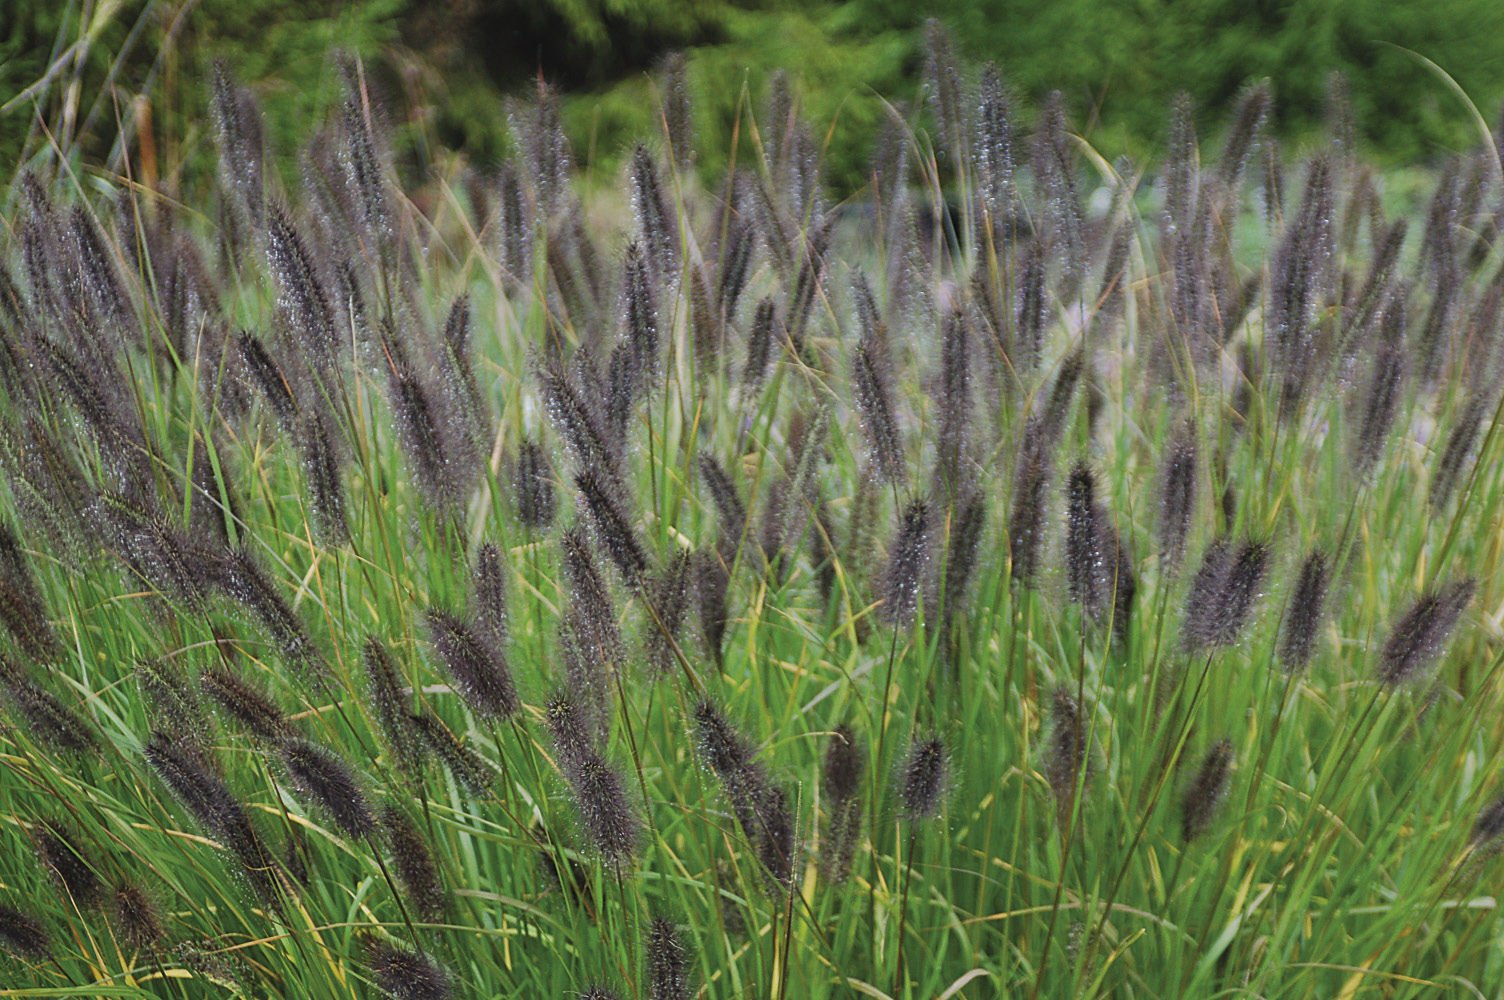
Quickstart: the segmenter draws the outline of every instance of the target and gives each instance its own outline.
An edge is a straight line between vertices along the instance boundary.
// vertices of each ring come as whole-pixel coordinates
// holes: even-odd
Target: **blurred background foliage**
[[[204,99],[207,63],[221,55],[263,101],[271,142],[290,166],[301,138],[338,89],[328,51],[336,46],[364,57],[390,106],[413,118],[393,123],[407,167],[426,167],[422,137],[433,136],[485,168],[508,155],[504,95],[526,93],[540,76],[566,92],[565,119],[579,159],[594,175],[610,181],[631,141],[656,129],[655,69],[668,51],[685,50],[695,99],[698,160],[713,176],[729,155],[734,124],[747,142],[774,70],[789,69],[825,156],[826,177],[840,194],[859,188],[886,100],[923,106],[923,21],[933,15],[950,28],[967,61],[998,63],[1025,117],[1051,88],[1063,91],[1075,125],[1104,156],[1150,157],[1162,141],[1168,104],[1175,91],[1190,91],[1210,127],[1244,84],[1267,76],[1275,90],[1278,131],[1291,144],[1315,135],[1333,70],[1347,77],[1358,136],[1382,162],[1412,164],[1477,141],[1477,130],[1464,103],[1412,51],[1443,67],[1488,117],[1504,95],[1504,5],[1495,0],[1438,0],[1425,4],[1370,0],[857,0],[843,3],[776,0],[56,0],[4,0],[0,29],[0,152],[12,164],[49,141],[33,124],[44,120],[68,150],[108,157],[121,120],[133,136],[131,98],[147,90],[155,151],[171,182],[206,175],[210,146]]]

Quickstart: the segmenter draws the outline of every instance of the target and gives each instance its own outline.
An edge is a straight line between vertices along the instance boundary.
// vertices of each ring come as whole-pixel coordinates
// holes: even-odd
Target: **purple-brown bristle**
[[[520,702],[503,649],[494,642],[484,641],[471,624],[438,609],[430,609],[425,615],[427,630],[437,658],[442,662],[467,704],[479,715],[495,719],[509,718],[519,710]]]
[[[420,774],[423,766],[423,753],[411,720],[409,700],[404,692],[405,681],[385,645],[376,637],[368,637],[364,644],[362,659],[367,679],[367,692],[380,731],[399,769],[411,779]]]
[[[917,611],[924,574],[931,555],[932,535],[928,503],[917,499],[902,512],[899,526],[889,552],[883,583],[881,614],[886,622],[904,628],[913,622]]]
[[[477,630],[485,640],[504,654],[509,640],[509,623],[507,569],[499,547],[493,542],[488,541],[482,544],[477,553],[471,588],[471,613]]]
[[[945,153],[959,162],[964,161],[969,146],[967,123],[962,111],[963,87],[958,63],[950,34],[938,19],[930,18],[924,22],[924,43],[925,53],[924,74],[933,106],[934,115],[940,129],[941,144]]]
[[[545,409],[569,449],[574,462],[582,469],[616,469],[616,449],[611,446],[604,422],[604,413],[594,407],[561,367],[545,363],[537,369],[536,374]]]
[[[754,805],[755,827],[749,830],[744,822],[744,829],[757,848],[759,858],[771,877],[782,886],[789,887],[794,883],[798,850],[796,822],[786,790],[779,786],[765,789]]]
[[[47,613],[46,603],[18,538],[7,525],[0,523],[0,619],[23,652],[37,663],[53,663],[63,655],[61,646]]]
[[[881,482],[900,484],[905,480],[902,436],[898,425],[893,388],[892,360],[885,335],[875,314],[875,306],[870,304],[871,292],[863,278],[858,277],[856,295],[859,302],[866,298],[869,305],[857,311],[863,316],[872,315],[864,321],[864,331],[853,356],[851,374],[854,403],[868,440],[870,456]]]
[[[533,187],[539,208],[544,215],[552,215],[559,207],[569,190],[569,174],[573,167],[572,151],[562,124],[559,94],[539,77],[536,89],[536,100],[530,103],[519,100],[509,103],[507,114],[509,125],[521,151],[519,161]]]
[[[1504,796],[1493,800],[1480,811],[1470,832],[1470,843],[1476,847],[1488,845],[1504,835]]]
[[[395,873],[405,895],[405,903],[423,920],[436,921],[442,917],[447,897],[432,853],[426,839],[403,811],[393,806],[387,806],[381,810],[380,822],[391,856]]]
[[[296,331],[300,348],[315,372],[332,389],[330,379],[340,344],[328,298],[306,246],[284,208],[273,206],[267,216],[265,250],[270,270],[277,284],[279,309],[289,329]]]
[[[729,584],[729,573],[720,553],[712,549],[697,551],[693,557],[694,584],[700,629],[710,653],[718,665],[722,663],[725,632],[728,620],[727,599]]]
[[[208,716],[197,692],[182,674],[166,659],[138,661],[134,673],[144,703],[149,706],[160,727],[175,738],[202,749],[206,744],[211,728]]]
[[[1325,601],[1330,580],[1330,572],[1325,555],[1319,548],[1311,552],[1302,563],[1296,584],[1291,594],[1278,653],[1285,670],[1293,674],[1304,671],[1314,652],[1317,636],[1323,618]]]
[[[951,310],[942,324],[941,366],[937,407],[939,424],[936,434],[937,467],[939,484],[952,495],[959,486],[970,438],[972,402],[970,363],[973,344],[968,324],[961,310]]]
[[[1024,430],[1016,463],[1010,519],[1008,525],[1009,545],[1013,579],[1026,586],[1033,586],[1039,565],[1044,533],[1048,491],[1052,467],[1049,442],[1044,441],[1038,422],[1031,422]]]
[[[1015,182],[1014,141],[1009,100],[996,66],[989,62],[982,72],[979,91],[978,127],[974,149],[976,169],[983,202],[992,225],[991,245],[1002,251],[1002,228],[1011,209]]]
[[[112,907],[114,921],[118,934],[128,947],[140,950],[148,949],[160,943],[166,935],[157,908],[146,891],[132,882],[118,887],[113,894]]]
[[[331,751],[311,741],[293,738],[284,742],[281,749],[282,761],[296,787],[319,803],[340,830],[352,837],[364,837],[374,832],[376,823],[359,783],[347,764]]]
[[[862,784],[867,763],[867,754],[865,746],[859,743],[851,726],[842,723],[830,736],[823,759],[822,787],[826,796],[835,804],[847,802],[857,797]]]
[[[716,509],[722,533],[727,537],[740,538],[745,529],[747,515],[746,508],[731,477],[710,453],[701,451],[698,457],[698,466],[702,480]]]
[[[1464,578],[1421,595],[1393,627],[1382,651],[1378,675],[1383,683],[1393,686],[1418,678],[1443,651],[1448,640],[1476,591],[1476,581]]]
[[[1205,756],[1181,798],[1181,830],[1183,840],[1188,843],[1196,839],[1210,827],[1226,796],[1232,758],[1232,743],[1226,739],[1216,742]]]
[[[669,144],[675,169],[682,174],[691,170],[694,163],[693,103],[688,75],[688,60],[684,52],[674,51],[665,55],[659,63],[660,107],[665,136]]]
[[[670,558],[660,574],[655,577],[649,589],[653,612],[647,625],[646,656],[649,667],[661,675],[673,670],[677,662],[676,650],[689,602],[691,581],[691,556],[687,550],[679,550]]]
[[[1072,405],[1086,365],[1084,350],[1076,349],[1064,359],[1040,418],[1039,432],[1044,440],[1053,443],[1060,440],[1068,425]]]
[[[1494,405],[1481,391],[1470,398],[1448,434],[1441,456],[1434,469],[1429,490],[1429,503],[1434,508],[1444,507],[1466,473],[1466,461],[1477,439],[1485,418]]]
[[[99,744],[97,737],[87,722],[73,709],[66,706],[48,691],[21,675],[4,683],[5,696],[26,723],[32,738],[58,751],[79,752],[95,749]]]
[[[316,677],[323,677],[327,668],[304,623],[291,608],[249,552],[244,550],[209,561],[204,568],[205,576],[232,601],[247,611],[276,644],[284,657],[294,666]]]
[[[745,390],[754,391],[760,388],[766,377],[768,368],[773,356],[773,348],[777,334],[777,307],[772,297],[765,297],[758,302],[754,313],[754,317],[748,332],[745,361],[742,369],[741,382]]]
[[[1226,538],[1219,538],[1208,547],[1187,596],[1181,634],[1186,650],[1192,652],[1234,644],[1258,599],[1269,557],[1268,545],[1250,540],[1234,551]]]
[[[1157,540],[1162,558],[1170,572],[1177,572],[1184,560],[1186,545],[1195,511],[1198,453],[1195,431],[1191,423],[1184,423],[1172,438],[1159,474],[1158,495]]]
[[[406,461],[420,496],[437,515],[450,520],[456,517],[463,500],[460,463],[455,459],[441,426],[442,412],[430,389],[411,368],[400,362],[387,370],[389,400]]]
[[[1038,365],[1042,354],[1049,303],[1046,285],[1046,271],[1047,257],[1045,245],[1041,239],[1035,238],[1027,242],[1020,251],[1016,267],[1018,274],[1014,307],[1014,321],[1015,337],[1010,355],[1018,374],[1025,377],[1031,374]]]
[[[48,937],[41,923],[34,918],[11,906],[0,904],[0,943],[15,954],[27,958],[39,960],[47,956],[50,949]]]
[[[983,491],[973,486],[964,491],[956,506],[950,529],[945,569],[943,610],[946,617],[953,618],[963,610],[969,585],[975,571],[987,518],[986,503]]]
[[[591,750],[569,764],[565,776],[572,788],[575,805],[582,825],[593,847],[608,864],[615,868],[623,867],[635,856],[642,840],[642,824],[629,799],[623,779],[600,755]]]
[[[59,825],[45,820],[32,830],[32,837],[41,864],[58,887],[77,905],[85,906],[97,901],[104,887],[90,859]]]
[[[275,744],[293,735],[294,730],[284,713],[274,700],[249,682],[225,668],[207,669],[200,677],[200,688],[224,711],[236,720],[250,733],[269,744]]]
[[[638,144],[632,153],[631,171],[632,202],[638,228],[654,278],[660,287],[668,287],[677,282],[679,275],[679,247],[678,220],[667,203],[652,156],[645,145]]]
[[[670,920],[660,917],[654,919],[650,925],[646,950],[649,969],[649,983],[648,1000],[688,1000],[691,995],[687,979],[688,955],[678,930]]]
[[[638,540],[627,510],[617,490],[593,470],[587,469],[576,476],[576,484],[596,542],[620,572],[625,583],[634,589],[641,585],[649,564],[647,556]]]
[[[1364,397],[1358,431],[1353,450],[1354,470],[1359,477],[1366,477],[1380,461],[1398,410],[1406,376],[1407,360],[1400,338],[1403,327],[1403,309],[1392,302],[1387,308],[1383,324],[1386,342],[1375,352],[1372,370]]]
[[[1088,738],[1079,703],[1069,691],[1058,686],[1053,693],[1050,715],[1051,731],[1044,763],[1045,776],[1056,798],[1061,819],[1067,818],[1079,784],[1083,785],[1090,776],[1088,757]]]
[[[1063,291],[1070,293],[1079,287],[1085,262],[1084,221],[1080,204],[1079,185],[1075,163],[1075,146],[1068,132],[1063,93],[1053,90],[1045,98],[1031,143],[1031,159],[1035,182],[1041,187],[1043,228],[1051,253],[1062,261],[1064,269],[1060,279]]]
[[[514,487],[518,520],[526,527],[535,530],[547,528],[553,521],[556,507],[552,469],[542,445],[535,440],[524,439],[519,448],[515,469]]]
[[[143,748],[148,764],[202,826],[220,841],[222,846],[237,858],[256,892],[264,900],[276,900],[279,887],[273,874],[273,861],[244,808],[206,760],[165,734],[154,731]]]
[[[392,943],[380,942],[371,946],[369,957],[370,967],[376,983],[392,1000],[449,1000],[452,994],[449,978],[442,968],[428,955]]]
[[[297,414],[297,404],[286,378],[261,341],[247,331],[242,331],[237,338],[237,347],[245,369],[254,385],[285,427],[292,427]]]
[[[458,783],[472,795],[479,797],[489,794],[495,778],[495,771],[474,751],[455,736],[448,727],[432,715],[424,713],[411,716],[411,721],[430,749],[439,757]]]
[[[902,768],[902,781],[899,792],[900,801],[907,816],[913,820],[929,819],[938,814],[948,789],[950,757],[949,750],[940,738],[932,737],[913,741]]]
[[[649,263],[639,243],[634,241],[627,248],[624,265],[623,311],[626,340],[635,361],[635,370],[640,376],[632,388],[633,398],[647,388],[647,382],[653,378],[659,369],[659,313]]]
[[[564,533],[560,545],[563,555],[564,589],[586,653],[600,662],[614,666],[622,665],[625,649],[609,590],[597,567],[590,543],[581,530],[577,527]]]

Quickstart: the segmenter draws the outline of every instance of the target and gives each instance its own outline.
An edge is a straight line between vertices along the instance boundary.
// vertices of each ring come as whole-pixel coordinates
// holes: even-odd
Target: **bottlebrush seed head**
[[[126,884],[117,888],[113,895],[112,908],[116,932],[129,948],[141,950],[151,948],[163,940],[165,933],[158,910],[145,890],[134,884]]]
[[[905,627],[914,621],[924,573],[929,562],[932,538],[929,507],[924,500],[916,500],[902,512],[898,530],[890,550],[883,585],[882,618],[896,627]]]
[[[247,730],[260,739],[273,744],[293,735],[293,728],[275,701],[250,683],[223,667],[204,671],[200,678],[200,686],[204,693]]]
[[[1298,673],[1304,670],[1311,658],[1323,616],[1325,602],[1330,581],[1330,570],[1324,553],[1318,549],[1312,551],[1302,563],[1296,584],[1291,594],[1278,653],[1281,662],[1287,672]]]
[[[1476,590],[1476,582],[1471,579],[1462,579],[1421,595],[1393,627],[1383,649],[1378,674],[1383,683],[1393,686],[1415,679],[1439,656]]]
[[[525,527],[535,530],[546,529],[554,519],[556,506],[553,473],[546,454],[541,444],[535,440],[526,439],[520,444],[514,472],[514,486],[518,519]]]
[[[32,830],[32,837],[41,864],[58,887],[80,906],[86,906],[97,900],[102,892],[103,886],[93,864],[85,853],[67,834],[61,826],[50,821],[43,821]]]
[[[1181,806],[1181,826],[1183,839],[1188,843],[1197,838],[1209,828],[1225,798],[1230,776],[1232,757],[1232,743],[1224,739],[1214,744],[1206,754],[1182,797]]]
[[[477,713],[490,718],[503,719],[511,717],[520,709],[520,701],[508,666],[500,648],[483,640],[469,623],[438,609],[429,609],[425,615],[428,632],[437,658],[442,662],[468,705]]]
[[[352,837],[365,837],[375,831],[376,822],[355,775],[343,761],[331,751],[308,740],[290,739],[282,745],[282,760],[294,785],[302,792],[318,802],[341,831]]]
[[[473,750],[458,739],[443,723],[433,716],[425,713],[411,716],[413,724],[431,750],[442,760],[457,782],[473,796],[481,797],[490,793],[495,774],[493,768]]]
[[[829,737],[823,762],[823,787],[825,795],[837,806],[856,797],[860,790],[867,762],[867,753],[865,745],[858,742],[854,730],[848,724],[841,724]]]
[[[913,741],[903,766],[900,799],[904,811],[910,819],[917,821],[932,818],[938,814],[946,794],[949,779],[950,753],[944,742],[937,737]]]
[[[384,992],[395,1000],[449,1000],[452,994],[449,978],[442,968],[426,954],[386,942],[379,942],[372,946],[369,953],[369,962],[375,981]]]
[[[691,996],[687,980],[688,958],[685,948],[677,929],[671,921],[661,917],[653,920],[649,929],[647,948],[647,955],[649,970],[649,1000],[687,1000]]]
[[[381,810],[380,824],[391,854],[394,871],[404,891],[407,904],[417,915],[426,920],[438,920],[444,912],[446,896],[433,855],[424,836],[399,808],[388,806]]]
[[[48,937],[41,923],[32,917],[11,906],[0,904],[0,943],[16,955],[35,960],[45,958],[50,949]]]

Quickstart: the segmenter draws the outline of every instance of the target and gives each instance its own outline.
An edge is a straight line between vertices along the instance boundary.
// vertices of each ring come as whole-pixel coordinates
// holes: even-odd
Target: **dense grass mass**
[[[277,175],[254,99],[222,68],[210,83],[222,181],[212,204],[181,205],[124,176],[61,162],[19,175],[8,202],[0,293],[0,687],[11,724],[0,733],[0,969],[27,996],[468,997],[1332,997],[1490,994],[1504,973],[1497,902],[1504,828],[1499,637],[1504,184],[1491,140],[1443,167],[1424,218],[1391,218],[1336,100],[1330,144],[1312,161],[1287,165],[1263,135],[1270,95],[1243,94],[1221,153],[1200,149],[1186,101],[1172,109],[1173,144],[1152,175],[1093,155],[1052,100],[1026,135],[994,70],[972,73],[930,32],[934,137],[895,116],[875,140],[866,198],[832,205],[823,192],[816,134],[784,86],[744,126],[727,176],[694,172],[681,87],[667,80],[662,130],[626,158],[620,203],[583,205],[551,90],[513,108],[518,157],[493,176],[440,177],[419,193],[395,185],[380,110],[357,63],[344,63],[345,98],[308,140],[297,178]]]

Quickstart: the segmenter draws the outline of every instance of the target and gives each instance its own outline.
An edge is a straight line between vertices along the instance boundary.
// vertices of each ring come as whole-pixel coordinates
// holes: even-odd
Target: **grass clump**
[[[694,175],[681,148],[634,147],[618,207],[582,202],[550,91],[513,109],[519,155],[499,177],[443,177],[421,196],[394,183],[371,95],[355,71],[296,184],[268,165],[254,100],[223,70],[213,81],[224,182],[211,205],[179,206],[116,174],[81,188],[67,170],[23,173],[8,204],[0,297],[0,686],[12,725],[0,734],[0,933],[10,982],[47,995],[581,996],[1195,996],[1237,991],[1290,997],[1487,989],[1498,955],[1499,600],[1501,185],[1490,145],[1448,167],[1423,224],[1388,218],[1375,176],[1344,146],[1287,166],[1261,137],[1270,95],[1244,95],[1223,157],[1203,159],[1185,105],[1159,177],[1087,156],[1056,101],[1024,132],[992,70],[975,86],[938,33],[931,65],[943,149],[900,115],[880,137],[870,203],[830,204],[797,100],[777,91],[725,176]]]

